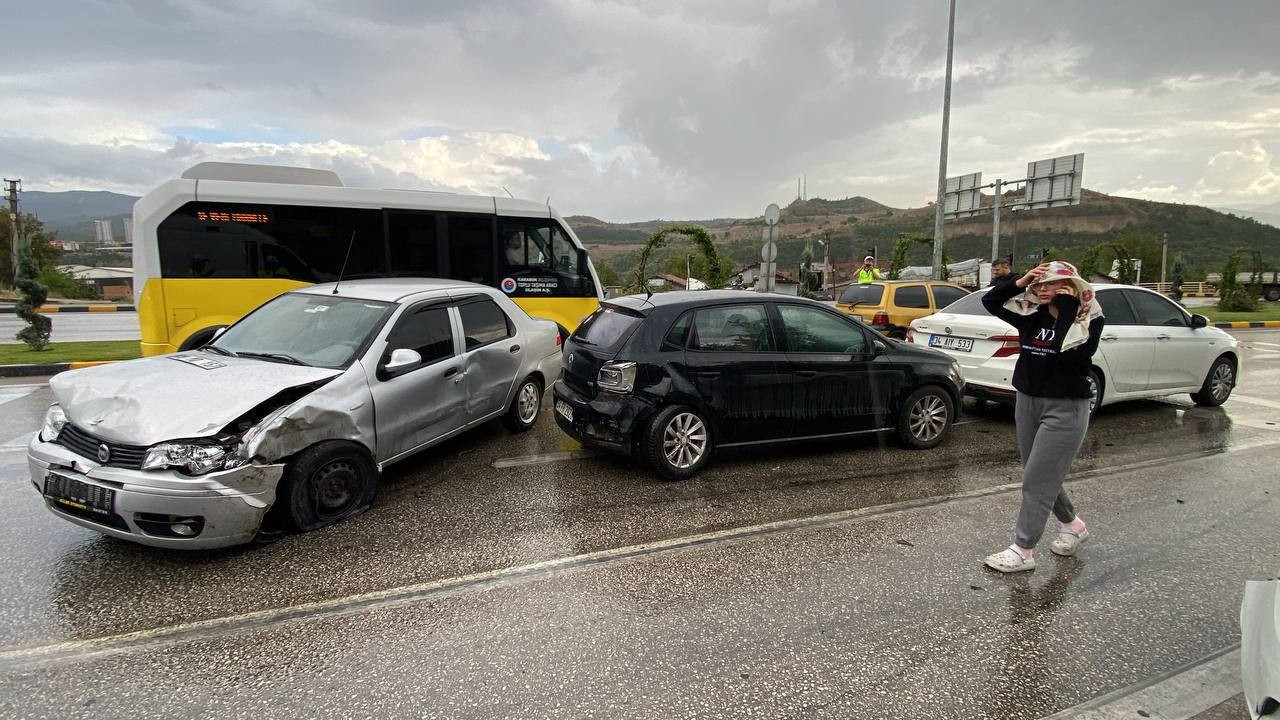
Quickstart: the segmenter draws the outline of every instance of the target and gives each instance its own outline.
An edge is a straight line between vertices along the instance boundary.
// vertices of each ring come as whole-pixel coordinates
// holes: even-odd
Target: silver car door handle
[[[511,347],[509,351],[510,353],[515,354],[519,352],[521,348],[520,344],[516,344]]]

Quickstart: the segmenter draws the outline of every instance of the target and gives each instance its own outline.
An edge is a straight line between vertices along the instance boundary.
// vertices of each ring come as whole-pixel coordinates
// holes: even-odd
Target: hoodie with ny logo
[[[1090,323],[1088,341],[1064,353],[1061,348],[1069,328],[1080,309],[1080,302],[1071,295],[1056,295],[1053,300],[1059,315],[1054,319],[1047,305],[1041,305],[1036,313],[1021,316],[1004,308],[1004,303],[1024,290],[1009,282],[996,285],[983,296],[982,301],[988,312],[1011,325],[1018,331],[1021,348],[1015,367],[1012,383],[1017,390],[1028,395],[1043,397],[1071,397],[1088,398],[1090,394],[1087,378],[1092,356],[1096,352],[1104,323],[1104,317],[1098,317]]]

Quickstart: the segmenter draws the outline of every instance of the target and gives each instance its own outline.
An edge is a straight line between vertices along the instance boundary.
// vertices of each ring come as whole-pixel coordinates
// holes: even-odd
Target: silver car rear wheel
[[[683,470],[694,466],[701,460],[706,450],[708,437],[704,423],[693,413],[685,412],[677,415],[668,422],[663,432],[663,451],[668,461],[673,467]]]

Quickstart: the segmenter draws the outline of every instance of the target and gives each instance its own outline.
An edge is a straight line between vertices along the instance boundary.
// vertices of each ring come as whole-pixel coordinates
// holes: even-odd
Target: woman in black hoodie
[[[1017,329],[1021,346],[1013,377],[1017,397],[1015,413],[1018,445],[1024,472],[1021,503],[1012,546],[985,558],[986,565],[1003,573],[1035,569],[1034,548],[1042,536],[1050,511],[1063,524],[1050,549],[1057,555],[1072,556],[1089,536],[1083,520],[1077,515],[1063,482],[1087,432],[1091,393],[1087,375],[1105,322],[1091,287],[1069,263],[1056,261],[1040,265],[1015,281],[997,284],[982,299],[985,309]]]

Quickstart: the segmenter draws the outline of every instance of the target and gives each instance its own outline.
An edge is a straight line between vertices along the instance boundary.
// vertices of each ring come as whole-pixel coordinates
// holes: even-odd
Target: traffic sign
[[[773,226],[778,224],[780,217],[780,207],[775,203],[771,203],[766,209],[764,215],[764,220],[766,225]]]
[[[775,242],[768,242],[763,245],[761,256],[762,261],[766,263],[771,263],[776,260],[778,248]]]

